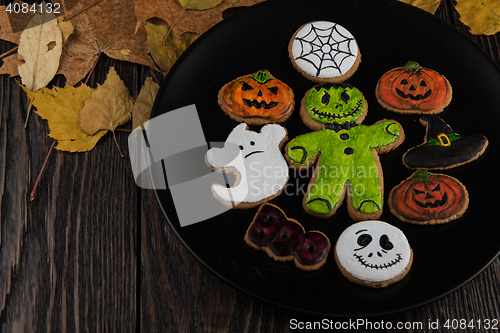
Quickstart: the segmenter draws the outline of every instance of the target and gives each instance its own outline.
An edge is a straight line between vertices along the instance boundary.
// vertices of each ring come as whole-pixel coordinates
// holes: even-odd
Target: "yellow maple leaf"
[[[492,35],[500,31],[500,5],[499,1],[487,0],[478,1],[474,0],[457,0],[456,9],[460,16],[459,18],[462,23],[469,27],[471,33],[478,35],[482,34],[487,35]]]
[[[159,89],[159,85],[150,77],[148,77],[140,91],[138,96],[134,104],[132,111],[132,128],[134,129],[149,120],[154,101],[156,97],[157,93]]]
[[[398,0],[405,3],[406,3],[424,10],[432,14],[434,14],[441,2],[441,0]]]
[[[50,82],[57,72],[62,51],[62,34],[59,28],[57,19],[53,13],[49,13],[47,7],[42,7],[42,10],[35,14],[21,34],[20,39],[18,52],[19,62],[18,69],[22,82],[28,90],[35,92],[42,87],[46,86]]]
[[[160,67],[163,71],[168,72],[178,58],[192,42],[198,38],[200,34],[186,32],[179,37],[175,37],[168,27],[145,22],[144,25],[147,32],[147,42],[153,58],[158,67]]]
[[[65,88],[55,87],[51,89],[44,87],[34,93],[22,87],[28,95],[37,109],[35,112],[42,118],[48,121],[49,131],[49,136],[58,141],[56,149],[71,152],[81,152],[88,151],[95,147],[98,141],[107,131],[103,130],[98,132],[93,135],[89,135],[80,128],[79,114],[84,105],[85,100],[89,98],[92,92],[91,88],[83,84],[77,87],[66,84]]]
[[[133,99],[128,89],[118,75],[113,67],[111,67],[104,83],[96,88],[85,102],[83,107],[80,112],[80,126],[83,131],[90,135],[96,134],[101,130],[108,130],[112,131],[116,143],[116,138],[114,132],[116,128],[130,121],[133,104]]]
[[[221,0],[179,0],[179,2],[183,7],[184,9],[203,10],[209,9],[214,7],[221,3],[223,1]]]

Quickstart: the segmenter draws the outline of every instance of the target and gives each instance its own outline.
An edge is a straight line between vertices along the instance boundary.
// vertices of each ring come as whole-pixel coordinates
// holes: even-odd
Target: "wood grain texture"
[[[19,84],[3,75],[1,88],[0,159],[1,219],[2,241],[0,249],[0,332],[135,332],[137,324],[137,232],[137,189],[131,172],[129,160],[121,157],[111,135],[104,136],[93,152],[72,154],[53,150],[42,177],[34,201],[29,201],[29,195],[52,143],[46,122],[32,114],[26,129],[24,128],[27,100]],[[102,58],[89,84],[93,86],[104,81],[108,66],[114,65],[120,73],[136,73],[128,78],[131,90],[137,95],[140,68]],[[123,148],[127,148],[127,134],[118,133],[118,142]],[[56,78],[52,83],[59,86],[64,86],[63,78]],[[3,51],[13,46],[3,42]]]

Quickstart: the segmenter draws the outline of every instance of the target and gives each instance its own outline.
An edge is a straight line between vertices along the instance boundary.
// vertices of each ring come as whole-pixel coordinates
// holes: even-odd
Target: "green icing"
[[[289,143],[287,152],[289,157],[295,164],[304,165],[311,161],[317,154],[321,154],[321,162],[314,167],[319,168],[318,175],[306,198],[307,207],[310,211],[320,214],[327,214],[341,204],[340,200],[345,184],[349,182],[353,207],[362,214],[371,214],[380,211],[382,207],[383,197],[379,179],[380,175],[376,160],[372,150],[393,144],[397,139],[401,131],[400,125],[392,121],[384,121],[377,124],[368,126],[362,125],[355,126],[349,130],[342,130],[338,132],[327,129],[298,136]]]
[[[446,134],[446,136],[449,140],[450,143],[455,141],[459,139],[461,137],[460,135],[455,133],[450,133],[452,134]],[[441,145],[441,142],[436,138],[431,138],[424,144],[429,145]]]
[[[263,84],[269,80],[271,80],[271,77],[270,77],[268,72],[264,70],[260,70],[254,74],[251,76],[249,76],[258,82],[258,83]]]
[[[431,176],[431,175],[427,170],[423,169],[419,169],[409,178],[413,178],[418,179],[424,182],[427,182]]]
[[[315,121],[322,124],[333,123],[333,122],[340,123],[355,121],[364,113],[366,102],[361,92],[357,89],[347,84],[339,83],[326,83],[314,87],[306,94],[305,105],[306,109],[310,117]]]

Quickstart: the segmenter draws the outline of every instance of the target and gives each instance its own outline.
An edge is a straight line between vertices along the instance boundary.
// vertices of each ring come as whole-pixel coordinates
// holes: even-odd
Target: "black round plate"
[[[275,262],[263,252],[252,249],[243,241],[243,237],[257,209],[231,210],[214,218],[190,226],[180,227],[169,190],[156,190],[157,197],[170,225],[193,255],[217,275],[235,287],[253,296],[288,309],[326,316],[363,316],[393,313],[425,304],[447,294],[466,283],[484,269],[500,252],[500,228],[497,221],[496,202],[499,198],[497,166],[492,163],[493,157],[498,155],[498,134],[500,95],[496,91],[500,85],[500,71],[490,58],[469,39],[450,25],[421,10],[396,1],[370,0],[341,1],[333,0],[302,1],[298,0],[276,1],[270,0],[233,15],[204,34],[183,54],[163,83],[153,109],[152,118],[168,111],[192,104],[196,105],[207,141],[224,141],[237,123],[225,115],[217,104],[217,93],[224,84],[240,76],[266,69],[293,89],[298,106],[305,92],[315,85],[294,69],[288,57],[287,46],[293,33],[305,23],[317,20],[336,22],[347,28],[357,40],[362,56],[362,61],[357,71],[347,82],[361,90],[368,101],[369,110],[363,124],[371,124],[382,119],[394,119],[401,123],[407,138],[399,148],[380,157],[384,173],[385,200],[391,188],[414,173],[403,166],[401,158],[405,151],[423,142],[426,129],[418,123],[418,116],[406,116],[386,111],[378,105],[374,93],[377,81],[385,72],[413,60],[446,76],[453,86],[453,100],[440,116],[459,134],[482,134],[490,140],[485,154],[474,162],[442,172],[459,179],[467,188],[470,196],[469,209],[462,218],[444,225],[419,226],[403,223],[391,215],[386,204],[380,219],[400,228],[406,235],[414,252],[413,266],[407,276],[398,283],[382,289],[372,289],[353,284],[343,277],[335,263],[332,247],[343,230],[352,224],[344,204],[333,217],[323,221],[307,215],[301,205],[302,195],[281,195],[271,202],[282,208],[288,217],[297,219],[306,230],[321,230],[331,239],[332,250],[325,266],[314,272],[299,271],[292,262]],[[289,139],[310,131],[302,122],[297,108],[290,118],[282,124],[288,131]],[[309,180],[291,173],[289,192],[302,190]]]

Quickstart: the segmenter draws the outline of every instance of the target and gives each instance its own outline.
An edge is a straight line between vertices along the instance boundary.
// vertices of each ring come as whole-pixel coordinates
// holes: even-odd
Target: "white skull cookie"
[[[411,248],[406,237],[401,230],[385,222],[377,221],[364,221],[352,225],[345,230],[340,236],[335,247],[335,257],[337,264],[343,275],[351,281],[363,285],[378,288],[385,287],[402,279],[408,272],[412,263],[413,255]]]

